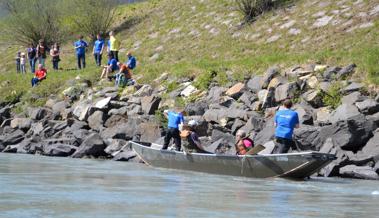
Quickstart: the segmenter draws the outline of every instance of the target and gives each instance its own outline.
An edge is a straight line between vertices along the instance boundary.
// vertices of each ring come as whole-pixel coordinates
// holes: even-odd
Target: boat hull
[[[130,142],[133,149],[142,160],[147,164],[155,167],[195,171],[216,174],[260,178],[281,177],[297,179],[302,179],[311,175],[335,159],[334,155],[315,152],[310,152],[283,154],[257,155],[248,155],[244,156],[238,155],[206,154],[193,153],[186,155],[182,152],[166,150],[161,150],[157,148],[152,148],[151,143],[135,142]]]

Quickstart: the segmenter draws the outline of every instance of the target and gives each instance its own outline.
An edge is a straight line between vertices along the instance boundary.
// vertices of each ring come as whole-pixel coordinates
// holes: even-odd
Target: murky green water
[[[263,180],[211,175],[198,173],[158,169],[139,164],[120,162],[44,157],[28,155],[0,154],[0,217],[18,218],[31,217],[135,217],[266,217],[379,217],[379,181],[372,181],[337,179],[311,179],[310,181],[298,182],[279,179],[271,179]]]

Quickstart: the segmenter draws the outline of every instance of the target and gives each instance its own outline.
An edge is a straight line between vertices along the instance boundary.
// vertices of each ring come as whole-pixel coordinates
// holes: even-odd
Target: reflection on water
[[[25,217],[178,217],[244,217],[248,216],[279,217],[377,217],[379,196],[372,193],[379,192],[379,183],[374,181],[331,179],[316,179],[298,182],[279,179],[270,179],[264,180],[212,175],[191,172],[157,169],[140,164],[125,163],[106,161],[42,157],[28,155],[0,154],[0,217],[20,218]]]

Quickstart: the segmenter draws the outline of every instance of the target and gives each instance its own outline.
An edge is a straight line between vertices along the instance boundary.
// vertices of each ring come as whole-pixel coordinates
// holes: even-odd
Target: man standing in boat
[[[289,148],[294,147],[294,142],[292,139],[294,128],[298,128],[299,126],[299,120],[297,112],[291,110],[293,104],[291,100],[288,99],[284,101],[283,106],[284,108],[280,109],[276,112],[275,119],[275,123],[276,129],[275,134],[276,140],[275,147],[273,153],[276,154],[283,153],[287,153],[289,149]]]
[[[183,109],[179,108],[176,108],[175,111],[171,111],[165,110],[164,113],[165,116],[168,120],[168,127],[165,138],[164,139],[164,144],[162,148],[162,149],[166,150],[172,138],[174,139],[174,142],[176,151],[180,151],[181,147],[180,127],[183,126],[184,122]]]

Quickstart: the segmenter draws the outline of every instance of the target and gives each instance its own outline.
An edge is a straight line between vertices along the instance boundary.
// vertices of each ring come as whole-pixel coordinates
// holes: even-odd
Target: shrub
[[[323,104],[324,102],[325,106],[329,106],[334,109],[336,109],[341,103],[342,96],[340,92],[341,87],[342,87],[340,83],[337,82],[332,84],[330,89],[329,91],[324,93],[323,98]]]
[[[239,11],[243,14],[245,22],[250,22],[254,20],[257,16],[271,9],[274,5],[275,0],[235,0],[236,3]]]

